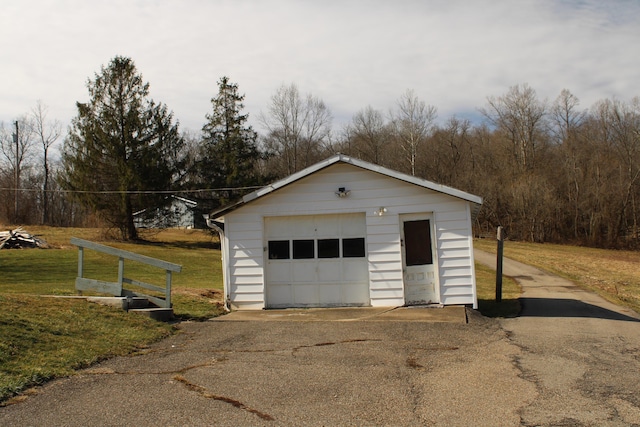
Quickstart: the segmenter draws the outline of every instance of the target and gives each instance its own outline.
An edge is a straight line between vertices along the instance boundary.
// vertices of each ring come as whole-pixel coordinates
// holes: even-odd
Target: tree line
[[[498,224],[505,228],[510,238],[535,242],[568,242],[598,247],[637,248],[640,243],[640,99],[604,99],[584,109],[576,96],[565,89],[552,101],[539,98],[535,90],[525,83],[511,87],[501,96],[489,96],[479,111],[483,119],[479,124],[455,115],[439,122],[436,107],[426,103],[408,89],[387,112],[368,106],[355,113],[347,126],[333,130],[331,109],[317,96],[301,93],[295,83],[279,87],[257,119],[264,132],[259,134],[249,124],[238,85],[225,76],[221,78],[200,132],[181,131],[168,107],[149,98],[149,87],[130,58],[116,57],[87,83],[89,102],[77,104],[77,112],[62,143],[59,156],[51,156],[51,149],[62,135],[60,123],[47,118],[45,105],[39,103],[30,113],[0,128],[2,160],[0,222],[62,225],[107,225],[119,231],[123,239],[137,239],[132,213],[168,204],[171,193],[185,196],[209,210],[228,204],[255,188],[298,171],[338,152],[481,196],[485,201],[474,226],[477,235],[493,235]]]

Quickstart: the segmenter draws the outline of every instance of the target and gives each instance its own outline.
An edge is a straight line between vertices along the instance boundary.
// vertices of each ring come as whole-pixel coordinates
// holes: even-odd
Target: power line
[[[101,191],[79,190],[50,189],[46,190],[30,188],[22,188],[0,187],[0,191],[36,192],[40,193],[44,192],[49,193],[74,194],[145,194],[182,194],[186,193],[190,194],[195,193],[202,193],[222,191],[245,190],[251,190],[261,188],[263,186],[250,186],[246,187],[230,187],[186,190],[109,190]]]

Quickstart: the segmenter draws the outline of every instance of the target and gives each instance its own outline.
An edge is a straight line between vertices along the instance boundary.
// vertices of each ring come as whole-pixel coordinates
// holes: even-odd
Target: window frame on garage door
[[[365,237],[349,237],[347,238],[332,238],[302,239],[286,240],[282,239],[274,240],[268,240],[266,248],[267,256],[268,260],[325,259],[354,258],[366,258],[366,241]],[[323,244],[321,249],[321,243],[335,243],[335,248]]]
[[[270,217],[265,217],[265,305],[270,308],[291,307],[359,306],[370,306],[367,254],[366,249],[366,217],[364,212],[354,214],[340,214]],[[338,256],[320,256],[319,241],[338,240]],[[282,247],[278,256],[273,256],[271,251],[275,242]],[[347,250],[345,256],[345,242],[357,245],[357,252]],[[284,241],[288,241],[288,258],[281,257],[286,252]],[[296,246],[305,246],[305,250],[296,255]],[[312,239],[313,257],[310,256],[310,243]],[[305,242],[298,245],[293,242]]]

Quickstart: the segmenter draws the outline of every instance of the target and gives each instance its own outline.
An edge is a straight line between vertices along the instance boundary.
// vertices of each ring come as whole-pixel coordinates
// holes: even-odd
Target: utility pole
[[[14,173],[15,177],[14,182],[15,182],[14,197],[14,224],[17,225],[18,221],[19,195],[18,191],[19,187],[19,125],[17,119],[14,124],[15,124],[15,132],[13,136],[15,145],[15,166]]]

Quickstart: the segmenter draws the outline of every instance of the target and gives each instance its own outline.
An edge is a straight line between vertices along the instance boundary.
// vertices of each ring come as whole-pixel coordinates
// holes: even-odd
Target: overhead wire
[[[101,191],[85,190],[48,189],[46,190],[34,188],[22,188],[0,187],[0,191],[40,192],[72,194],[185,194],[202,193],[222,191],[243,190],[251,190],[261,188],[263,186],[247,186],[245,187],[233,187],[211,188],[203,189],[181,190],[105,190]]]

